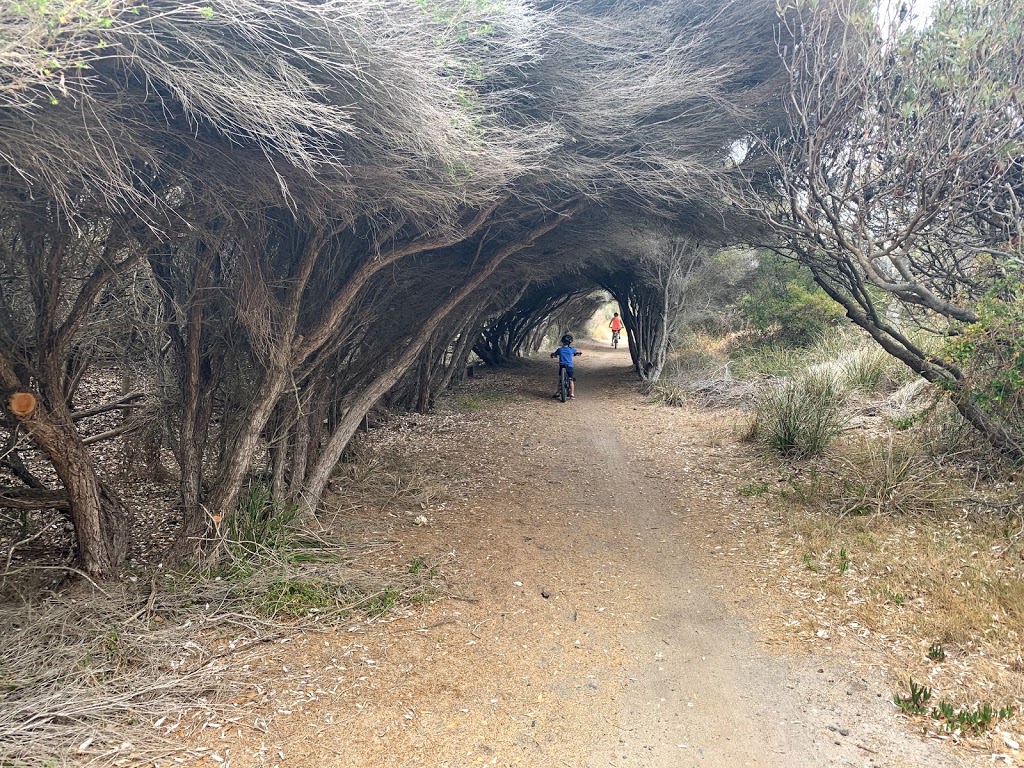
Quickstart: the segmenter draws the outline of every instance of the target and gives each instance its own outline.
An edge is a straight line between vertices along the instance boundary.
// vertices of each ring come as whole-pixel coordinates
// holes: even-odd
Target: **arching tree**
[[[986,306],[1004,317],[1018,316],[1021,252],[1021,196],[1024,191],[1024,133],[1020,96],[1024,82],[1019,49],[1024,7],[1018,0],[937,2],[927,19],[912,19],[905,4],[892,4],[876,15],[868,5],[853,0],[791,5],[784,16],[787,28],[801,43],[779,49],[788,73],[785,128],[774,139],[754,146],[750,161],[753,178],[767,157],[773,187],[786,204],[767,203],[760,189],[753,191],[761,216],[777,237],[776,248],[808,267],[819,285],[888,352],[949,393],[959,412],[995,446],[1016,459],[1024,458],[1024,411],[1007,386],[1020,369],[1019,362],[975,350],[995,352],[1020,331],[1016,322],[986,322]],[[920,342],[914,329],[923,327],[953,339],[945,355],[936,355]]]
[[[298,501],[314,512],[332,469],[367,410],[414,379],[415,405],[426,408],[433,389],[457,374],[480,330],[538,286],[609,266],[610,251],[584,255],[555,233],[584,214],[596,232],[609,210],[634,219],[656,216],[686,231],[686,222],[722,221],[731,170],[725,161],[736,138],[761,129],[779,67],[774,48],[775,5],[767,0],[631,4],[584,2],[555,8],[519,0],[499,3],[254,0],[72,3],[52,0],[0,8],[0,93],[0,230],[6,235],[5,269],[29,288],[34,303],[11,305],[6,388],[45,380],[21,370],[28,364],[53,370],[34,414],[34,437],[56,467],[71,445],[90,466],[58,372],[75,368],[76,330],[121,299],[103,294],[122,271],[148,265],[144,316],[160,318],[148,373],[178,465],[182,524],[174,554],[187,556],[220,533],[254,472],[269,470],[278,505]],[[89,574],[110,574],[122,551],[93,466],[81,484],[65,472],[84,567]],[[551,319],[586,310],[593,274],[561,300],[550,293],[494,337],[506,355],[534,344]],[[93,276],[74,285],[51,279],[63,263]],[[60,420],[68,439],[47,439],[47,418]]]

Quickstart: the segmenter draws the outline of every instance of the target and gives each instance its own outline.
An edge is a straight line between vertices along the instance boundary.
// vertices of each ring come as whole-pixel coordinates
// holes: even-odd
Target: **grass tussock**
[[[833,461],[831,471],[827,474],[828,486],[819,489],[821,501],[839,515],[892,514],[914,515],[932,513],[949,500],[949,483],[942,468],[921,454],[911,439],[891,435],[886,439],[872,439],[862,438],[848,443]]]
[[[809,370],[834,377],[841,386],[851,391],[867,394],[887,393],[895,391],[905,384],[915,379],[916,375],[901,362],[887,353],[871,339],[848,329],[832,331],[824,335],[813,345],[805,348],[797,348],[772,345],[742,348],[734,352],[732,370],[738,379],[772,379],[796,377]]]
[[[841,431],[846,422],[844,412],[847,396],[837,379],[828,372],[808,371],[799,377],[785,380],[764,390],[756,399],[756,415],[751,434],[756,441],[786,457],[802,459],[821,454]]]
[[[827,332],[811,346],[801,348],[759,343],[754,339],[734,334],[720,337],[693,334],[678,344],[660,380],[652,391],[656,398],[667,405],[678,406],[688,403],[703,407],[756,407],[758,392],[774,385],[811,376],[832,381],[837,389],[848,393],[848,402],[879,395],[889,396],[919,379],[910,369],[884,351],[871,339],[849,328]]]
[[[733,370],[738,379],[757,379],[790,377],[806,369],[808,364],[808,355],[806,350],[769,345],[739,351],[735,356]]]

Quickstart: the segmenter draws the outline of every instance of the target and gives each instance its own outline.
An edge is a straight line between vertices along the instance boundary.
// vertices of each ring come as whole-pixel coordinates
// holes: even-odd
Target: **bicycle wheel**
[[[560,399],[562,403],[566,402],[569,392],[569,380],[567,371],[565,367],[560,367],[559,380],[560,390],[559,388]]]
[[[619,341],[619,332],[614,332],[613,335],[613,348],[617,348]]]

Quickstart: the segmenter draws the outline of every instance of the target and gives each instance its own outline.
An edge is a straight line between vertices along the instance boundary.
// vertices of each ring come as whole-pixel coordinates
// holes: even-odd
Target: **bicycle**
[[[570,391],[570,381],[567,366],[559,364],[559,395],[560,401],[564,403],[568,399]]]
[[[571,347],[573,340],[572,334],[565,334],[561,340],[562,346],[549,356],[559,359],[559,387],[556,395],[563,403],[568,399],[572,399],[574,395],[573,390],[573,381],[574,377],[571,372],[573,369],[572,365],[574,357],[583,353]]]
[[[612,346],[617,349],[619,343],[620,335],[621,331],[617,329],[612,329]]]

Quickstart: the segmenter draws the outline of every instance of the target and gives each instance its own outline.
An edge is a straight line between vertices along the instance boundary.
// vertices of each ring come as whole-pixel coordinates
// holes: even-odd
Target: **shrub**
[[[757,398],[754,436],[758,441],[783,455],[795,458],[805,458],[822,453],[846,424],[843,412],[847,397],[834,376],[827,373],[809,371],[800,377],[787,380],[768,389]]]
[[[971,452],[978,447],[977,434],[975,430],[954,407],[946,401],[938,401],[914,417],[919,423],[917,433],[926,454],[938,458],[947,458]]]
[[[958,384],[971,400],[996,424],[1024,444],[1024,338],[1020,331],[1024,324],[1024,274],[1013,268],[1004,279],[997,281],[976,306],[977,322],[963,326],[958,334],[949,339],[943,355],[963,372],[965,378]]]
[[[764,335],[785,344],[798,346],[811,344],[826,330],[843,322],[844,313],[841,307],[815,284],[809,271],[794,262],[775,255],[767,254],[761,258],[749,291],[740,301],[739,307],[742,316]]]

